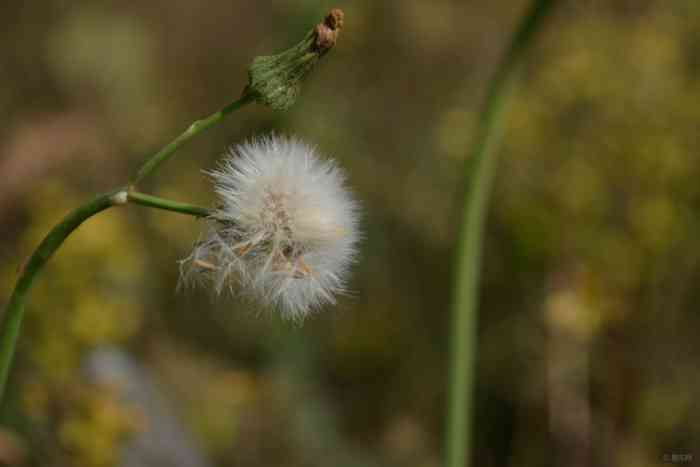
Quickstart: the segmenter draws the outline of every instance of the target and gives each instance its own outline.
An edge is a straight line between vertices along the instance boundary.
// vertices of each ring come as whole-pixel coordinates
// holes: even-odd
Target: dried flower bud
[[[331,30],[339,30],[343,28],[344,22],[344,14],[342,10],[336,8],[331,10],[324,20],[324,24],[328,26]]]
[[[277,55],[255,57],[249,68],[249,82],[244,92],[252,95],[256,100],[277,110],[285,110],[292,106],[300,92],[302,80],[313,68],[321,57],[335,45],[344,20],[343,11],[334,8],[326,17],[307,34],[301,42],[289,49]]]
[[[270,136],[257,139],[234,148],[218,170],[211,172],[220,200],[220,206],[209,220],[210,228],[204,239],[196,245],[192,254],[184,263],[184,278],[211,278],[218,292],[233,283],[239,284],[241,292],[279,308],[285,317],[302,318],[325,303],[334,303],[336,293],[343,292],[345,277],[353,259],[358,238],[358,206],[344,186],[344,174],[333,162],[321,160],[313,148],[295,139]]]

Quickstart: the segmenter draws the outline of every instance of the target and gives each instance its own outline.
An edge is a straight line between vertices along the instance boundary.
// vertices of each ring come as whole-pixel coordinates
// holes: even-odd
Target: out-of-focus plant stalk
[[[479,277],[485,217],[497,160],[496,156],[503,130],[503,118],[507,105],[507,98],[517,70],[535,34],[557,0],[534,0],[519,25],[507,51],[490,82],[470,154],[465,163],[465,174],[466,178],[462,222],[457,244],[452,313],[451,359],[449,371],[446,437],[446,467],[463,467],[469,464],[472,441],[473,398],[475,383],[475,367],[477,344],[477,312]]]

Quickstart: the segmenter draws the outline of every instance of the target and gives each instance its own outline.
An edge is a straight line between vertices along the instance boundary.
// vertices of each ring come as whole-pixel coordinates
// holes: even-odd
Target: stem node
[[[110,199],[111,200],[113,205],[123,205],[127,203],[128,201],[128,192],[127,190],[123,190],[114,194]]]

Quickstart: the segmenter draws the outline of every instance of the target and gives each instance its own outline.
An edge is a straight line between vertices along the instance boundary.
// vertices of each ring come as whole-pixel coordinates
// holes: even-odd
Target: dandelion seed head
[[[183,279],[196,281],[206,277],[219,292],[227,288],[252,297],[279,309],[286,318],[300,319],[328,303],[335,303],[335,296],[346,291],[345,284],[349,267],[353,260],[358,239],[358,205],[346,187],[344,173],[333,161],[320,158],[315,149],[297,139],[272,135],[254,139],[232,148],[218,168],[210,172],[220,204],[208,221],[208,230],[185,263]]]

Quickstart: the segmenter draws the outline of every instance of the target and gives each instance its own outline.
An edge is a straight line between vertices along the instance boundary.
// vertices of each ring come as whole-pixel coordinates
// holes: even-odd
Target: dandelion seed
[[[185,262],[183,279],[207,277],[219,291],[234,284],[242,294],[255,297],[264,303],[279,308],[284,317],[298,319],[328,303],[335,303],[335,295],[345,292],[345,279],[355,254],[358,238],[358,205],[346,188],[344,172],[332,161],[321,159],[313,148],[296,139],[270,135],[233,147],[218,169],[210,172],[220,204],[208,221],[209,229],[204,239],[196,244],[193,252]]]

